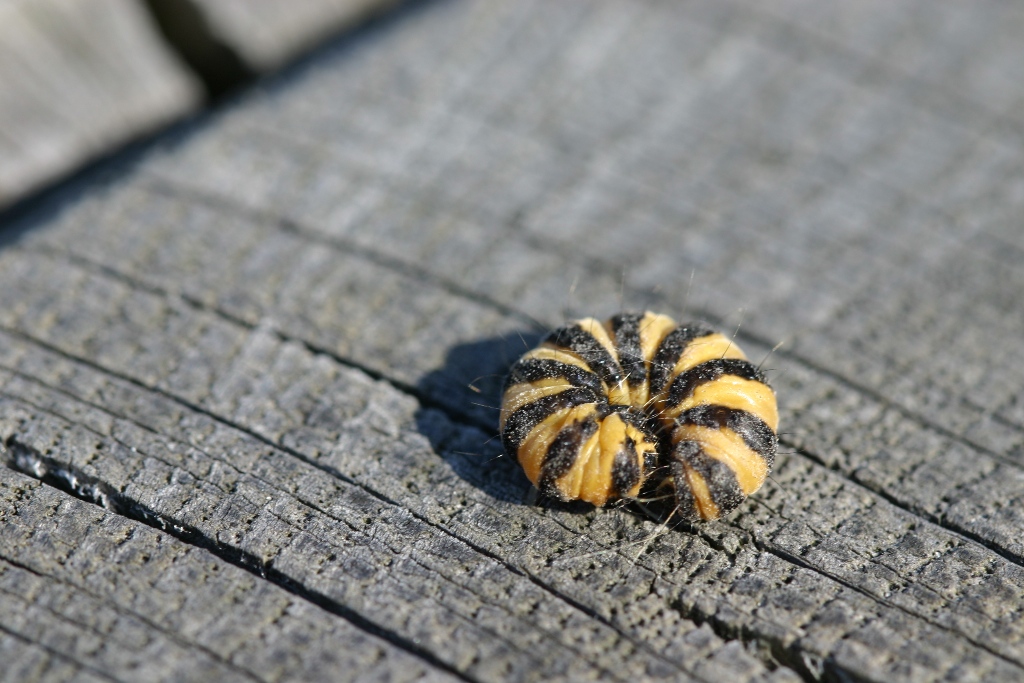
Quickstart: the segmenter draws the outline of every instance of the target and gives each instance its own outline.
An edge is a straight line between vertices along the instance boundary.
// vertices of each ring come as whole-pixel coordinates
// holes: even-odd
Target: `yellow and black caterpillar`
[[[515,455],[531,482],[544,494],[563,500],[583,500],[599,506],[617,499],[637,498],[642,488],[661,490],[671,487],[678,515],[690,521],[715,519],[731,511],[761,486],[774,463],[777,441],[778,412],[775,395],[761,371],[749,362],[733,342],[703,323],[677,324],[668,316],[650,313],[619,313],[603,323],[589,317],[554,330],[539,346],[523,355],[511,368],[503,393],[500,428],[506,453]]]

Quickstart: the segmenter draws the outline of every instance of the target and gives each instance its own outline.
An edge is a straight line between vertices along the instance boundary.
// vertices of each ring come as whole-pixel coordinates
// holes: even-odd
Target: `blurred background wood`
[[[303,0],[283,3],[266,0],[256,2],[237,0],[195,0],[197,6],[208,21],[212,32],[234,48],[251,68],[258,71],[264,71],[279,67],[333,34],[380,14],[398,4],[401,0]]]
[[[219,96],[252,76],[278,68],[339,30],[359,24],[397,4],[399,0],[351,0],[242,3],[231,0],[92,0],[86,3],[69,0],[5,0],[0,3],[0,175],[0,209],[11,204],[87,163],[200,108],[205,94]]]
[[[143,9],[131,0],[99,0],[87,4],[68,0],[8,0],[0,5],[0,159],[0,207],[7,205],[95,157],[198,108],[201,95],[200,84],[175,61],[172,51],[163,45]]]

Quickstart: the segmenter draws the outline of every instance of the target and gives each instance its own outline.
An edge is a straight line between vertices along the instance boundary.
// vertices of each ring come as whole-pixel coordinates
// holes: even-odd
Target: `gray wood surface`
[[[0,6],[0,208],[11,203],[82,164],[139,135],[155,129],[195,109],[201,102],[201,88],[162,43],[146,12],[133,0],[5,0]]]
[[[252,69],[262,71],[277,68],[340,30],[349,28],[398,4],[401,0],[294,0],[284,3],[273,0],[193,0],[209,23],[211,31],[236,50]]]
[[[305,0],[301,2],[239,2],[227,0],[5,0],[0,3],[0,160],[0,210],[117,148],[202,108],[205,86],[217,92],[239,85],[236,81],[278,68],[327,38],[389,9],[397,0]],[[232,58],[242,61],[248,73],[223,62]]]
[[[84,178],[0,233],[0,611],[0,647],[10,680],[198,679],[212,674],[251,679],[668,680],[1018,681],[1024,676],[1024,365],[1018,362],[1023,338],[1024,82],[1019,80],[1024,11],[1005,3],[656,2],[492,2],[449,0],[408,9],[313,57],[206,118]],[[765,357],[782,404],[782,454],[766,487],[723,521],[667,531],[630,508],[599,509],[530,501],[529,484],[495,441],[497,387],[505,366],[544,330],[575,314],[607,315],[625,306],[708,319],[731,332],[754,359]]]

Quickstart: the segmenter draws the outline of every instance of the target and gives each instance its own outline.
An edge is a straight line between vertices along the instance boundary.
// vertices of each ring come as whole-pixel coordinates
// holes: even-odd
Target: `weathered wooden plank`
[[[1006,472],[1014,473],[1022,432],[1007,419],[986,415],[977,398],[965,404],[961,388],[973,383],[963,376],[940,391],[927,391],[915,397],[914,387],[927,386],[935,379],[921,374],[931,372],[943,378],[952,372],[945,367],[938,373],[938,353],[931,353],[932,362],[909,367],[906,359],[887,361],[891,367],[903,369],[900,376],[895,369],[887,377],[865,370],[864,362],[878,363],[886,355],[880,352],[891,347],[894,354],[905,348],[918,353],[934,337],[938,348],[948,348],[951,343],[959,345],[946,364],[984,374],[982,386],[1000,391],[999,402],[1015,406],[1016,398],[1002,399],[1015,389],[1010,386],[1021,379],[998,371],[997,355],[973,338],[957,341],[950,336],[955,333],[936,330],[910,345],[904,340],[917,332],[913,324],[886,314],[895,298],[887,293],[895,288],[905,292],[909,286],[888,280],[904,272],[883,259],[925,258],[929,249],[937,253],[944,247],[952,251],[945,261],[939,261],[933,272],[948,273],[948,261],[973,257],[960,255],[950,239],[931,239],[924,248],[914,235],[919,226],[917,213],[911,212],[904,242],[894,242],[891,234],[870,235],[865,226],[855,227],[848,239],[872,239],[876,245],[872,253],[878,257],[878,284],[864,283],[866,291],[857,295],[852,302],[814,302],[806,298],[830,296],[826,287],[804,292],[794,289],[798,278],[787,275],[783,287],[768,287],[763,295],[726,272],[711,277],[725,289],[731,288],[736,300],[756,298],[745,328],[756,329],[749,319],[755,316],[768,331],[753,336],[769,345],[792,328],[773,337],[771,320],[792,319],[792,306],[775,291],[795,295],[804,316],[817,308],[819,317],[844,306],[861,317],[868,313],[880,318],[870,324],[880,331],[871,333],[874,342],[870,352],[860,352],[857,339],[841,333],[852,328],[864,328],[867,323],[842,319],[821,329],[801,330],[801,337],[812,341],[801,342],[799,358],[813,362],[816,369],[837,373],[863,391],[857,400],[866,419],[876,421],[886,402],[904,396],[897,402],[904,410],[886,410],[886,423],[895,426],[873,442],[857,442],[866,455],[853,462],[846,458],[843,470],[891,498],[927,515],[932,521],[944,518],[952,522],[956,530],[996,543],[1002,550],[1019,559],[1021,555],[1019,535],[1015,533],[1021,522],[1017,506],[995,505],[1013,492],[1005,487],[1015,479]],[[299,201],[285,189],[280,199],[266,200],[289,208],[266,217],[266,223],[298,217],[305,221],[275,233],[276,239],[263,241],[268,254],[273,252],[280,272],[262,287],[258,284],[270,271],[250,268],[231,268],[232,259],[221,259],[219,255],[233,243],[243,267],[249,263],[241,253],[248,249],[241,235],[254,227],[225,225],[225,216],[236,215],[238,210],[223,206],[225,197],[192,197],[190,204],[205,202],[205,207],[189,206],[189,217],[207,226],[195,228],[200,235],[218,236],[216,246],[195,249],[197,242],[189,241],[189,252],[174,254],[172,245],[159,251],[161,264],[152,264],[143,253],[136,258],[120,258],[115,267],[130,274],[146,273],[148,280],[170,290],[181,290],[200,301],[215,301],[227,312],[255,323],[268,315],[291,334],[404,383],[419,385],[431,398],[474,415],[482,421],[491,419],[487,409],[473,410],[471,402],[480,402],[480,398],[464,388],[476,376],[499,372],[508,353],[496,353],[492,363],[475,359],[460,369],[454,359],[440,372],[428,373],[428,369],[441,367],[443,346],[434,344],[425,349],[414,340],[443,336],[443,330],[477,328],[477,335],[508,333],[515,321],[496,326],[492,312],[486,312],[478,302],[444,306],[441,310],[426,304],[398,305],[390,311],[389,332],[383,335],[351,323],[368,317],[356,311],[341,291],[359,291],[361,296],[381,282],[380,270],[365,266],[343,269],[348,281],[333,285],[338,290],[331,296],[311,300],[306,294],[312,281],[331,271],[333,262],[321,246],[302,245],[304,238],[316,241],[331,223],[330,218],[306,217],[301,209],[309,202]],[[377,232],[378,227],[394,232],[394,242],[365,236],[355,227],[341,238],[339,251],[349,251],[354,246],[365,248],[357,258],[400,259],[396,267],[416,277],[416,263],[438,263],[427,275],[435,280],[439,288],[486,294],[496,308],[513,309],[525,323],[527,312],[551,325],[557,323],[562,297],[557,292],[561,288],[568,292],[575,274],[584,277],[576,295],[582,309],[586,301],[605,311],[619,299],[616,291],[621,275],[612,268],[595,268],[593,261],[579,260],[576,274],[560,265],[572,253],[564,249],[558,254],[538,243],[540,232],[526,240],[512,235],[499,238],[497,250],[488,240],[466,239],[470,226],[460,223],[461,232],[455,232],[445,212],[453,210],[448,204],[436,204],[428,197],[409,205],[380,203],[373,223],[367,223],[363,232]],[[254,186],[283,188],[295,185],[297,193],[310,191],[286,180],[298,176],[304,157],[292,148],[280,135],[264,135],[272,127],[255,127],[251,108],[238,113],[237,120],[206,137],[216,142],[216,151],[204,145],[205,138],[195,141],[186,154],[174,158],[174,168],[184,178],[199,178],[204,183],[216,185],[231,167],[232,151],[238,144],[239,163],[252,163],[252,154],[267,161],[266,180],[254,179]],[[830,269],[850,274],[850,280],[865,280],[854,264],[835,259],[839,229],[822,238],[817,246],[799,243],[803,228],[793,228],[794,238],[785,233],[764,235],[757,244],[765,243],[806,281],[814,277],[815,264],[831,263]],[[126,197],[122,194],[116,206],[105,208],[109,211],[137,211],[133,204],[157,201],[155,212],[162,215],[150,229],[160,231],[154,243],[174,245],[173,236],[181,231],[173,197],[167,200]],[[652,282],[659,277],[684,289],[687,285],[676,272],[681,270],[658,253],[673,253],[668,247],[655,253],[650,259],[630,268]],[[832,416],[830,404],[822,402],[836,386],[836,380],[819,371],[805,381],[821,391],[793,401],[794,410],[815,403],[818,412]],[[812,428],[816,433],[815,442],[805,441],[806,430],[797,432],[802,437],[791,441],[797,446],[807,446],[829,466],[836,466],[839,451],[832,445],[839,435],[827,437],[816,419]],[[875,200],[887,207],[893,192],[877,182],[833,189],[839,196],[820,200],[824,206],[846,205],[853,200],[845,196],[859,192],[882,192]],[[594,239],[581,241],[582,246],[613,240],[614,226],[603,235],[601,225],[578,219],[557,221],[544,217],[537,219],[542,225],[589,225]],[[120,232],[111,234],[110,243],[96,242],[80,251],[110,265],[113,259],[98,256],[111,253],[125,239]],[[1008,340],[1018,335],[1015,318],[1009,317],[988,324],[986,329],[999,329]],[[212,164],[193,164],[188,160],[212,153],[218,154],[217,176],[203,172]],[[294,281],[290,288],[277,288],[274,283],[296,269],[306,273],[307,280]],[[760,259],[738,270],[757,280],[768,276]],[[637,243],[657,242],[657,234],[670,241],[671,233],[653,226]],[[957,283],[952,282],[944,289],[943,307],[954,305]],[[458,213],[484,216],[489,207],[459,205]],[[713,317],[726,318],[728,311],[709,303],[701,308]],[[1006,266],[992,280],[1000,285],[1017,276]],[[939,283],[928,281],[907,297],[921,299],[925,290],[935,290]],[[401,240],[401,248],[387,246],[399,243],[399,231],[415,224],[416,228],[408,240]],[[615,195],[609,180],[600,177],[594,181],[604,194]],[[941,318],[943,325],[956,326],[970,313],[963,311],[961,315]],[[975,513],[980,509],[991,510],[1000,520],[995,524]],[[629,290],[633,297],[659,301],[659,297],[644,296],[639,284]],[[923,405],[921,399],[928,395],[950,405]],[[109,218],[115,223],[130,231],[134,221]],[[907,446],[895,454],[888,444],[900,440]],[[968,352],[978,357],[975,366],[962,362]],[[955,494],[959,503],[953,510],[947,510],[950,494]],[[309,126],[272,126],[277,129],[309,130]],[[654,193],[633,187],[631,193],[642,192],[656,202]],[[974,268],[980,273],[987,271],[983,257]],[[883,459],[887,463],[881,471],[871,465]],[[644,157],[652,166],[659,167],[658,158]],[[408,290],[414,288],[399,281],[393,287]],[[798,161],[813,166],[814,159],[801,157]],[[819,181],[815,192],[824,192],[825,182]],[[458,262],[467,264],[468,275],[458,268]],[[319,263],[320,272],[313,272],[308,264]],[[943,128],[935,130],[936,139],[946,134]],[[767,191],[754,197],[765,203]],[[908,325],[904,333],[895,329],[898,324]],[[349,163],[345,152],[337,163]],[[842,397],[841,402],[853,401],[852,394]],[[965,424],[964,417],[982,415]],[[959,297],[966,307],[971,297]],[[392,344],[394,338],[404,339],[406,343]],[[919,306],[920,314],[935,316]],[[471,339],[473,332],[461,335],[461,339]],[[666,119],[675,120],[680,116],[665,114]],[[427,221],[433,228],[422,227],[425,215]],[[928,278],[927,272],[918,271],[919,277]],[[509,140],[508,146],[518,146],[518,141]],[[362,77],[361,72],[354,72],[351,78]],[[719,230],[717,222],[707,230]],[[741,156],[736,166],[749,159]],[[276,165],[269,167],[271,153]],[[560,200],[560,207],[573,202]],[[795,259],[793,252],[806,252]],[[347,147],[347,137],[338,146]],[[510,346],[519,346],[516,336]],[[276,121],[271,112],[264,117]],[[500,216],[489,220],[509,220]],[[763,217],[757,220],[765,229]],[[643,229],[631,224],[633,231]],[[717,288],[709,293],[718,296]],[[962,431],[955,422],[964,424]],[[754,240],[753,230],[747,236]],[[515,298],[526,298],[522,304]],[[859,436],[865,430],[854,430]],[[563,213],[572,209],[558,208]],[[936,210],[925,208],[937,216]]]
[[[327,370],[333,363],[259,328],[251,329],[196,308],[185,310],[110,276],[98,276],[65,263],[39,267],[51,257],[13,251],[7,269],[21,282],[33,282],[34,292],[10,290],[43,325],[24,318],[12,324],[78,355],[100,348],[99,361],[114,365],[106,353],[117,355],[137,382],[155,374],[154,384],[201,406],[355,480],[405,508],[436,520],[436,499],[460,501],[442,506],[444,526],[482,514],[460,538],[547,583],[593,611],[613,613],[606,597],[612,586],[635,585],[639,568],[670,604],[681,604],[683,613],[714,621],[726,632],[752,631],[787,658],[810,657],[881,677],[951,669],[967,659],[993,677],[1014,676],[1022,658],[1020,625],[1013,612],[1003,614],[992,599],[1024,591],[1024,571],[990,551],[931,525],[836,476],[805,457],[794,455],[780,462],[780,485],[765,496],[765,504],[782,515],[751,509],[734,530],[710,524],[699,539],[671,540],[655,562],[607,562],[603,556],[621,545],[619,522],[588,531],[595,546],[578,548],[553,526],[492,513],[490,496],[477,494],[477,509],[466,508],[468,482],[431,472],[430,451],[421,442],[419,458],[402,471],[393,445],[403,429],[435,432],[435,442],[454,449],[478,446],[486,437],[477,433],[454,434],[438,413],[417,414],[413,402],[373,407],[373,400],[353,393],[353,380]],[[128,495],[193,526],[183,509],[211,510],[239,505],[233,497],[222,503],[197,501],[198,478],[190,487],[175,486],[171,508],[164,508],[140,491]],[[75,447],[54,442],[53,427],[37,427],[26,418],[7,434],[30,443],[37,452],[66,451],[74,459]],[[912,634],[897,668],[888,667],[892,643],[861,632],[865,622]],[[370,447],[362,430],[347,434],[337,406],[353,406],[371,414],[354,422],[371,421],[373,433],[384,433]],[[498,453],[472,455],[446,454],[463,461],[454,468],[472,483],[486,483],[493,475],[480,460]],[[105,463],[91,452],[85,472],[123,490],[121,462]],[[145,328],[174,330],[179,339],[193,339],[195,354],[184,361],[175,357],[162,334],[146,333]],[[263,535],[260,549],[241,543],[243,551],[283,566],[276,543]],[[62,275],[44,288],[17,272],[16,264]],[[82,311],[78,295],[62,307],[59,293],[77,290],[103,294],[85,299],[103,304]],[[258,513],[257,508],[233,523],[234,514],[213,515],[213,521],[242,531]],[[631,602],[646,593],[618,595],[613,608],[632,620]],[[528,546],[544,548],[535,558],[522,556],[524,524],[531,528]],[[166,433],[184,421],[168,405],[156,412],[170,417]],[[124,341],[125,327],[106,320],[146,321]],[[680,556],[710,560],[710,567],[679,565]],[[957,587],[947,577],[966,571],[972,577],[969,585]],[[300,567],[288,574],[297,581],[319,587]],[[838,603],[850,610],[839,626],[832,612]],[[153,447],[124,443],[146,456]],[[7,386],[4,391],[19,398],[26,389]],[[56,302],[51,315],[38,302]],[[821,633],[812,627],[818,621],[829,624]],[[850,650],[850,642],[861,642],[865,650]],[[26,415],[41,404],[29,399]],[[957,605],[968,605],[971,612],[957,614]],[[68,386],[67,369],[56,374]],[[156,477],[158,482],[175,480],[171,474]],[[763,611],[764,600],[780,608]],[[6,346],[20,351],[15,337]],[[276,407],[282,397],[291,410]],[[387,420],[405,414],[397,426]],[[308,543],[295,542],[309,556]],[[804,599],[810,585],[816,598]],[[331,554],[348,543],[335,542]],[[403,451],[413,446],[400,437]],[[603,561],[594,567],[594,551]],[[921,591],[933,597],[921,603]]]
[[[236,0],[193,0],[206,18],[212,32],[238,52],[251,68],[260,72],[279,67],[328,37],[382,12],[400,1],[393,0],[305,0],[284,4],[270,0],[259,2],[240,2]]]
[[[935,521],[941,519],[1019,559],[1019,507],[1011,504],[1024,441],[1020,415],[1022,377],[998,345],[1023,334],[1013,294],[1024,282],[1011,257],[1020,239],[1002,218],[976,223],[994,212],[1010,215],[1021,153],[1019,138],[986,128],[992,112],[894,67],[886,71],[871,52],[854,50],[734,6],[696,2],[686,10],[685,40],[655,30],[670,10],[662,7],[643,12],[615,50],[596,65],[554,59],[537,45],[520,45],[466,96],[463,85],[409,92],[403,112],[441,111],[429,124],[408,115],[401,135],[344,134],[342,121],[373,119],[365,110],[349,115],[317,105],[323,92],[360,94],[392,77],[386,57],[362,56],[364,69],[311,75],[306,95],[254,103],[206,134],[197,134],[186,152],[155,164],[162,177],[209,193],[209,203],[240,203],[298,231],[395,259],[410,272],[426,262],[436,280],[554,325],[571,289],[577,309],[588,313],[613,311],[624,270],[630,302],[676,308],[688,294],[690,273],[700,272],[691,300],[704,315],[733,324],[742,305],[745,337],[770,345],[788,337],[792,351],[781,354],[816,372],[807,381],[846,392],[834,406],[863,404],[864,419],[893,425],[874,442],[855,440],[858,458],[843,457],[844,471]],[[344,177],[333,168],[355,168],[354,198],[338,203],[336,186],[301,182],[318,168],[325,177]],[[1019,14],[992,12],[964,29],[1012,31]],[[314,343],[350,356],[343,331],[318,324]],[[416,381],[388,356],[354,358],[405,382]],[[1011,54],[1002,47],[977,57],[979,70],[1009,69]],[[811,448],[829,467],[840,463],[835,431]],[[610,22],[596,20],[576,30],[578,44],[592,44]],[[534,27],[551,30],[569,10],[534,12]],[[642,91],[622,105],[603,94],[622,82]],[[613,144],[585,144],[599,125],[618,125]],[[257,169],[248,194],[227,183],[244,167]],[[501,74],[524,61],[535,65],[512,86]],[[474,397],[444,391],[430,397],[463,406]],[[454,44],[462,34],[449,22],[435,29]],[[877,93],[857,79],[866,72],[887,85]],[[428,168],[390,163],[392,158],[430,160]],[[831,396],[823,391],[793,404],[795,410]],[[548,93],[576,93],[570,102],[550,103]],[[593,110],[606,114],[590,127],[580,123]],[[625,126],[643,104],[643,125]],[[203,160],[214,153],[221,162],[213,173]],[[576,135],[567,157],[557,144]],[[474,225],[512,226],[489,234]],[[555,41],[543,33],[536,42],[546,47]],[[361,154],[364,144],[381,162]],[[439,74],[457,71],[443,61]],[[815,408],[832,418],[828,403]],[[678,73],[694,75],[678,86]]]
[[[542,543],[550,547],[532,560],[543,567],[556,548],[574,544],[573,535],[550,521],[546,530],[494,525],[493,518],[516,504],[499,505],[464,482],[425,498],[435,479],[440,487],[453,474],[415,430],[416,402],[363,376],[261,333],[251,338],[239,361],[254,352],[288,366],[292,394],[309,381],[321,391],[344,392],[318,413],[334,434],[332,448],[346,455],[347,462],[320,461],[306,443],[314,434],[280,438],[286,448],[273,448],[260,438],[159,393],[144,389],[9,336],[4,337],[5,359],[20,369],[3,377],[3,435],[12,465],[28,472],[38,466],[69,468],[80,481],[102,481],[120,496],[226,549],[241,553],[331,603],[367,616],[376,626],[420,644],[450,666],[475,678],[492,679],[507,670],[517,678],[579,678],[595,671],[616,679],[632,676],[713,679],[716,666],[729,668],[743,679],[766,676],[762,664],[671,611],[657,616],[671,627],[671,638],[654,638],[642,628],[628,630],[610,622],[607,606],[595,614],[607,586],[574,589],[568,598],[551,581],[526,579],[512,554]],[[616,557],[624,589],[637,581],[624,557]],[[472,534],[460,533],[462,516],[482,516]],[[227,383],[248,386],[252,378],[232,373]],[[499,554],[490,549],[495,531],[503,536]],[[700,661],[721,651],[727,663]],[[243,402],[262,413],[261,422],[274,420],[249,400]],[[393,484],[382,481],[382,471],[389,471]],[[296,408],[286,397],[280,408]],[[174,435],[184,427],[185,442]],[[304,405],[310,395],[294,396]]]
[[[388,642],[367,633],[312,604],[204,551],[142,524],[78,500],[25,476],[0,468],[0,607],[4,631],[88,666],[88,673],[112,680],[235,680],[240,681],[337,680],[340,675],[366,680],[456,680]],[[26,670],[37,666],[35,658],[23,668],[4,666],[11,680],[55,680],[55,672],[37,669],[35,675]]]
[[[75,681],[83,683],[110,680],[89,670],[59,652],[53,652],[38,644],[0,629],[0,649],[5,665],[1,680],[14,682],[43,680],[48,681]]]
[[[541,676],[598,671],[725,680],[732,665],[749,677],[766,676],[779,660],[804,676],[890,680],[1018,680],[1023,667],[1020,366],[1011,362],[1020,333],[1020,235],[1011,221],[1019,201],[1020,155],[1013,80],[1000,79],[1019,55],[1002,36],[1020,35],[1018,11],[986,3],[983,11],[928,5],[941,18],[900,31],[867,14],[853,31],[772,5],[729,3],[451,3],[339,48],[179,139],[101,192],[94,184],[61,215],[29,218],[19,243],[0,254],[4,432],[11,445],[105,483],[127,500],[183,522],[222,551],[273,560],[274,571],[410,640],[422,631],[388,613],[415,599],[430,620],[466,624],[458,654],[431,640],[426,651],[469,678],[497,679],[505,672],[470,661],[501,637],[512,644],[511,671]],[[571,294],[571,309],[601,315],[629,302],[678,313],[685,307],[733,327],[744,305],[741,344],[763,354],[783,336],[798,339],[773,357],[787,432],[774,482],[728,521],[669,533],[643,545],[653,526],[623,511],[524,507],[525,481],[491,443],[493,414],[471,402],[493,402],[495,381],[480,380],[482,395],[464,388],[470,380],[500,371],[525,335],[559,322]],[[419,566],[379,592],[365,579],[337,581],[316,571],[331,553],[359,567]],[[398,544],[403,512],[424,540]],[[934,68],[931,45],[948,45],[956,59]],[[543,602],[558,618],[515,610]],[[911,2],[890,11],[907,28]],[[359,520],[367,494],[377,519]],[[975,96],[987,87],[1000,90],[997,102]]]
[[[184,65],[176,53],[196,49],[174,41],[217,40],[238,53],[255,75],[279,67],[328,37],[384,12],[396,4],[396,0],[345,0],[292,3],[239,3],[228,0],[196,0],[195,10],[189,5],[161,7],[135,0],[104,0],[87,8],[80,3],[57,0],[32,1],[14,0],[0,5],[0,154],[5,159],[0,171],[0,208],[15,202],[90,161],[191,112],[201,106],[204,94],[200,79],[224,67],[208,60],[225,58],[221,53],[202,56],[204,63]],[[195,13],[207,26],[190,25],[168,37],[157,30],[157,19],[176,22],[182,12]],[[220,88],[232,83],[215,83]],[[154,17],[156,8],[164,13]]]
[[[17,0],[0,3],[0,159],[0,207],[8,204],[89,160],[195,109],[201,101],[201,88],[160,39],[146,12],[133,0],[102,0],[86,4],[67,0]]]
[[[523,314],[502,317],[497,311],[514,303],[492,305],[465,296],[453,299],[444,280],[424,285],[414,270],[365,263],[366,259],[347,252],[344,243],[332,251],[318,238],[274,225],[274,219],[243,218],[228,208],[199,204],[190,194],[184,204],[160,187],[155,191],[124,188],[113,202],[103,198],[89,204],[100,212],[84,209],[88,218],[67,221],[61,230],[32,242],[57,251],[66,243],[83,244],[76,254],[125,276],[166,291],[180,292],[196,302],[210,301],[227,314],[253,324],[266,324],[406,385],[416,384],[427,398],[467,415],[485,427],[493,417],[493,409],[473,403],[494,404],[495,395],[468,392],[465,385],[481,375],[499,372],[522,343],[514,331]],[[787,441],[904,506],[958,531],[993,545],[1019,563],[1022,557],[1020,508],[998,503],[1014,493],[1016,467],[1013,458],[933,428],[928,420],[888,406],[877,391],[858,392],[832,373],[787,362],[783,367],[783,401],[795,414]],[[456,351],[441,372],[430,372],[445,362],[443,349],[429,342],[451,330],[475,330],[478,338],[498,334],[505,338],[481,347],[491,358],[478,351],[464,362]],[[381,315],[390,327],[385,334],[362,323],[372,317],[358,302],[376,294],[394,301]],[[144,211],[153,242],[130,244],[130,232]],[[505,249],[505,256],[526,262],[539,251],[529,245]],[[95,222],[111,225],[106,238],[85,240]],[[614,299],[615,273],[605,272],[601,289]],[[322,292],[315,299],[304,295],[316,279]],[[297,271],[304,274],[287,286],[279,286]],[[208,390],[200,386],[190,400]],[[248,241],[260,245],[255,253]],[[396,338],[411,342],[391,344]],[[861,455],[851,459],[851,448]],[[403,298],[397,292],[415,292]]]

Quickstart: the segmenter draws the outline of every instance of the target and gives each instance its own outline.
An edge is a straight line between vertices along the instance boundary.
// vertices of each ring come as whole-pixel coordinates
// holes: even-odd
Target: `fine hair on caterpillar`
[[[562,501],[581,500],[600,506],[619,500],[668,496],[674,500],[674,514],[687,521],[713,520],[731,511],[761,486],[775,460],[778,419],[775,395],[761,369],[748,361],[733,339],[700,322],[679,325],[669,317],[651,312],[622,312],[603,322],[587,317],[558,328],[512,365],[503,390],[499,427],[506,453],[516,457],[530,481],[544,494]]]

